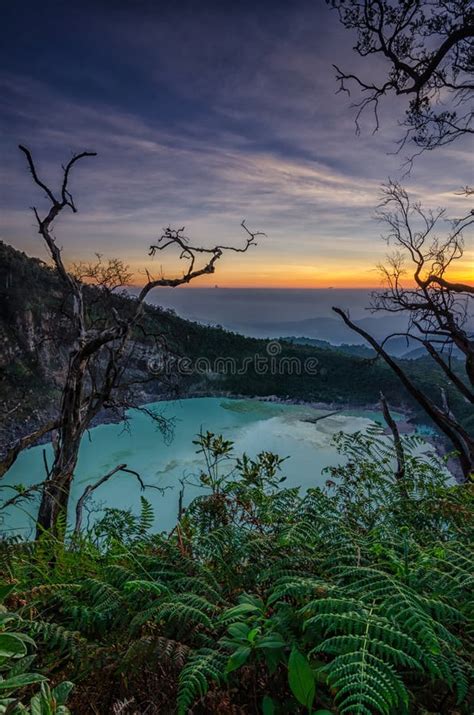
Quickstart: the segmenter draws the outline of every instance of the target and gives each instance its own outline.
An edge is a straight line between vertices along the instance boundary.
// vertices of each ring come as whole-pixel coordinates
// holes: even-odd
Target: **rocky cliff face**
[[[55,275],[47,266],[37,259],[32,259],[0,241],[0,361],[2,396],[4,397],[5,383],[14,383],[17,387],[39,378],[54,390],[58,385],[63,375],[67,357],[67,349],[58,338],[66,329],[66,321],[62,319],[59,310],[62,298]]]
[[[60,397],[71,347],[70,323],[67,317],[68,305],[58,277],[54,271],[39,259],[31,258],[0,241],[0,414],[0,453],[19,437],[29,433],[57,414]],[[143,319],[144,329],[133,336],[126,360],[125,381],[135,383],[127,396],[135,403],[146,403],[162,397],[173,397],[180,394],[220,391],[221,376],[213,380],[202,374],[195,376],[164,376],[155,379],[150,371],[150,361],[155,360],[160,349],[151,335],[160,334],[167,349],[174,355],[188,355],[195,356],[237,351],[254,341],[213,328],[208,328],[183,320],[172,313],[147,305]],[[116,296],[114,308],[122,315],[133,309],[131,298]],[[90,309],[97,312],[101,310],[96,291],[88,286],[85,292]],[[111,418],[103,414],[98,419],[104,421]]]
[[[66,372],[71,343],[69,337],[69,322],[66,315],[67,306],[57,275],[41,261],[30,258],[0,241],[0,408],[3,416],[0,425],[0,451],[4,450],[16,438],[31,431],[57,413],[61,389]],[[147,366],[153,350],[152,346],[138,340],[134,342],[127,366],[128,373],[135,378],[144,378],[147,373]],[[155,380],[145,387],[136,388],[136,398],[144,402],[162,390]]]

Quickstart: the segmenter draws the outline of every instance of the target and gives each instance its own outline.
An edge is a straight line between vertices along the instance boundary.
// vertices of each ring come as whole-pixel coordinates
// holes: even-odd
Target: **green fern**
[[[74,658],[80,657],[87,645],[86,639],[77,631],[72,631],[59,624],[38,620],[28,622],[27,626],[30,633],[37,638],[40,638],[47,646],[48,650],[57,650],[62,653],[68,653]]]
[[[141,509],[139,523],[139,534],[143,536],[150,530],[153,524],[154,520],[154,512],[153,508],[150,503],[145,497],[141,496],[140,498],[141,504]]]
[[[190,648],[183,643],[175,640],[161,636],[144,636],[132,642],[128,648],[123,658],[123,662],[121,669],[126,672],[129,669],[141,667],[143,663],[148,663],[156,661],[171,663],[180,669],[183,667],[190,652]]]
[[[335,700],[341,713],[352,713],[356,715],[372,715],[373,711],[386,715],[393,712],[402,713],[407,711],[409,696],[403,682],[396,672],[396,666],[401,666],[421,669],[419,662],[401,649],[407,646],[416,652],[416,646],[401,634],[382,628],[380,621],[370,611],[358,618],[347,616],[344,622],[332,616],[330,628],[348,630],[349,634],[325,639],[313,649],[312,653],[327,653],[337,655],[327,668],[327,678],[329,685],[337,691]],[[377,635],[390,639],[397,646],[392,646],[385,640],[378,640]],[[328,628],[329,619],[325,621]]]
[[[393,478],[393,447],[378,426],[367,433],[337,438],[348,462],[334,469],[328,489],[313,488],[304,494],[266,484],[257,461],[241,460],[242,474],[234,467],[230,476],[214,470],[210,497],[204,494],[190,506],[180,524],[170,535],[149,533],[154,518],[149,503],[143,500],[141,515],[109,509],[96,528],[82,538],[80,552],[76,542],[58,551],[54,569],[50,569],[47,539],[34,548],[13,544],[4,549],[8,570],[18,581],[21,612],[35,617],[33,625],[43,649],[58,657],[41,659],[84,672],[86,664],[97,672],[103,667],[112,680],[138,699],[143,682],[178,688],[178,712],[183,715],[199,701],[198,709],[212,708],[226,698],[226,707],[248,711],[275,692],[289,712],[298,708],[287,670],[290,654],[299,651],[318,683],[315,705],[346,715],[401,715],[409,711],[469,711],[473,630],[470,597],[474,585],[468,493],[457,487],[445,487],[437,461],[410,455],[417,441],[406,439],[406,495]],[[226,676],[229,655],[237,652],[236,665]],[[217,692],[202,702],[210,687]],[[216,440],[216,449],[223,449],[224,442]]]
[[[196,699],[204,697],[209,688],[209,682],[222,683],[225,681],[225,668],[228,660],[227,656],[218,651],[207,648],[202,648],[192,653],[182,670],[179,677],[177,703],[178,711],[178,715],[186,715],[188,710]]]

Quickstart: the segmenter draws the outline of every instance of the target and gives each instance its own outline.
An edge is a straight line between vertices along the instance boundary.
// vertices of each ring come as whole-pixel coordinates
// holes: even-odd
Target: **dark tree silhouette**
[[[71,486],[82,438],[95,416],[103,409],[117,407],[115,395],[122,381],[127,361],[127,347],[143,315],[145,300],[153,289],[165,286],[174,287],[187,284],[201,276],[214,273],[218,260],[227,252],[245,252],[256,243],[257,233],[250,232],[242,221],[246,237],[243,247],[219,245],[208,248],[191,244],[184,234],[184,228],[177,229],[167,228],[157,242],[150,246],[150,255],[169,249],[178,248],[179,259],[186,261],[186,268],[180,276],[154,278],[149,274],[134,303],[130,315],[120,315],[113,307],[102,313],[99,321],[92,319],[84,296],[88,288],[83,279],[94,283],[101,295],[110,296],[112,292],[126,284],[130,277],[126,266],[116,260],[105,262],[100,257],[95,264],[80,264],[72,271],[67,270],[61,251],[52,232],[54,222],[64,209],[77,211],[69,186],[71,171],[82,159],[96,156],[96,152],[83,152],[72,157],[63,169],[63,175],[59,193],[55,193],[41,180],[29,149],[20,146],[36,185],[42,189],[50,205],[44,216],[34,207],[39,233],[45,243],[65,290],[66,304],[64,309],[69,325],[71,346],[58,419],[24,438],[9,452],[0,468],[0,474],[12,465],[20,451],[34,442],[37,438],[54,430],[54,458],[44,483],[37,523],[37,538],[46,532],[63,539],[61,524],[65,523]]]
[[[371,107],[375,113],[376,128],[378,128],[378,108],[380,100],[391,94],[408,97],[409,102],[404,121],[406,132],[400,143],[401,148],[411,139],[421,152],[449,143],[463,135],[474,133],[472,100],[474,59],[474,10],[471,0],[414,0],[399,2],[384,0],[326,0],[338,12],[341,23],[348,29],[356,32],[355,50],[362,57],[381,56],[386,60],[387,70],[382,78],[371,79],[348,72],[335,65],[340,90],[349,92],[352,87],[360,92],[361,98],[357,105],[356,124],[363,110]]]
[[[395,250],[388,258],[387,264],[380,266],[384,281],[384,289],[372,294],[372,310],[396,313],[405,312],[408,317],[408,330],[402,335],[421,344],[442,370],[454,391],[458,391],[463,400],[474,405],[474,343],[473,326],[468,322],[474,315],[474,286],[450,279],[449,274],[454,264],[464,257],[463,231],[474,223],[473,212],[451,223],[451,229],[442,240],[436,233],[439,223],[445,215],[445,210],[425,211],[419,203],[412,203],[407,193],[399,184],[389,183],[384,189],[378,217],[388,226],[388,233],[383,237]],[[394,371],[408,391],[423,408],[439,428],[451,441],[458,454],[464,476],[469,480],[474,472],[474,438],[458,421],[448,403],[445,391],[441,395],[441,405],[437,404],[434,395],[428,395],[421,391],[398,362],[387,353],[386,344],[399,333],[389,335],[380,343],[350,319],[348,313],[338,308],[333,308],[343,319],[346,324],[365,339]],[[453,364],[454,350],[463,357],[465,376]]]

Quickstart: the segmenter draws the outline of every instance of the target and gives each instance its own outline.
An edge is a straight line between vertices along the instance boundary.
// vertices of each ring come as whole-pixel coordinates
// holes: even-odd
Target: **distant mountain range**
[[[259,323],[252,324],[245,329],[246,334],[285,339],[296,344],[307,345],[329,349],[335,349],[349,355],[364,357],[373,357],[375,353],[359,335],[351,330],[340,320],[336,318],[318,318],[290,321]],[[403,316],[389,316],[390,322],[387,326],[387,316],[376,316],[363,318],[354,322],[369,333],[378,341],[382,341],[389,333],[403,333],[407,327],[407,318]],[[413,360],[426,356],[426,352],[419,342],[401,335],[396,335],[387,342],[384,346],[388,353],[396,357]],[[454,349],[453,356],[462,356],[459,352]]]
[[[280,321],[261,323],[255,323],[248,326],[246,332],[260,336],[274,337],[287,336],[302,336],[292,340],[301,344],[309,344],[321,347],[332,347],[337,346],[341,351],[354,355],[373,355],[373,350],[369,348],[361,337],[352,331],[343,323],[341,319],[328,317],[318,317],[297,321]],[[388,331],[395,333],[403,333],[407,327],[407,320],[406,316],[389,316],[389,326],[386,316],[377,316],[365,317],[355,322],[378,340],[383,340],[387,335]],[[397,357],[408,356],[407,354],[419,349],[419,344],[402,336],[391,339],[386,345],[388,352]],[[301,343],[309,338],[310,342]]]
[[[172,310],[181,317],[211,327],[220,327],[250,337],[261,339],[287,337],[299,344],[323,348],[337,347],[340,353],[367,357],[373,354],[372,350],[358,334],[350,330],[331,308],[337,306],[350,311],[351,318],[379,341],[392,333],[405,333],[407,326],[407,316],[401,314],[384,312],[371,313],[369,309],[372,297],[372,291],[359,289],[307,289],[227,288],[217,290],[213,288],[191,288],[178,291],[164,288],[150,298],[151,302]],[[425,354],[423,347],[416,341],[408,341],[401,335],[393,338],[385,346],[393,356],[415,359]],[[474,331],[474,315],[469,328]]]
[[[210,394],[267,396],[337,405],[375,405],[381,390],[394,407],[410,406],[418,418],[427,420],[402,387],[394,374],[382,361],[366,360],[374,355],[368,346],[355,344],[355,336],[336,318],[318,318],[293,321],[263,322],[242,330],[246,335],[180,318],[172,310],[147,305],[143,318],[145,330],[134,333],[125,373],[133,386],[133,402],[152,402],[163,396]],[[56,415],[70,349],[67,321],[63,318],[65,299],[62,284],[55,272],[38,259],[31,258],[0,241],[0,405],[5,418],[0,431],[0,449],[18,437]],[[156,357],[155,335],[160,335],[171,355],[186,357],[196,369],[162,376],[150,373],[150,359]],[[430,357],[405,363],[405,368],[423,389],[441,395],[439,387],[447,387],[445,378]],[[364,317],[359,322],[379,339],[386,335],[387,321],[380,317]],[[419,345],[407,345],[405,339],[398,339],[397,354],[407,354],[411,358],[419,356]],[[268,337],[282,340],[281,350],[274,366],[269,356]],[[100,310],[99,295],[93,287],[84,287],[86,303],[94,306],[95,313]],[[115,294],[114,305],[119,313],[130,310],[130,297]],[[280,369],[285,357],[303,369],[287,371]],[[466,404],[455,404],[457,413],[468,415]],[[256,357],[267,360],[264,370],[257,368]],[[222,367],[224,361],[230,361],[231,368]],[[256,338],[248,334],[250,330],[255,330]],[[189,291],[189,299],[198,294]],[[207,367],[198,369],[203,360]],[[307,361],[311,363],[312,369],[306,369]]]
[[[366,358],[371,358],[375,356],[375,351],[369,346],[362,344],[348,344],[344,343],[335,345],[328,341],[315,338],[288,336],[280,336],[280,340],[284,340],[295,344],[311,346],[329,350],[336,350],[347,355]],[[414,360],[426,357],[427,354],[425,348],[412,340],[407,341],[404,337],[395,338],[385,345],[391,355],[405,359]],[[461,353],[456,349],[456,354],[453,350],[453,357],[457,357],[461,358]]]

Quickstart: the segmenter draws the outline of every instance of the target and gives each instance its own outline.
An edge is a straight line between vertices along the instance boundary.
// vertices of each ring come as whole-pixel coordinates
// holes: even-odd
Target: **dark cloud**
[[[239,220],[245,216],[272,237],[253,260],[276,281],[290,260],[296,265],[295,280],[304,273],[305,264],[332,271],[336,262],[352,263],[372,281],[372,265],[385,249],[378,238],[379,228],[371,219],[380,181],[401,175],[401,157],[392,155],[400,130],[397,120],[404,108],[394,101],[381,108],[382,129],[373,136],[373,116],[365,117],[361,137],[354,136],[354,115],[346,95],[337,94],[331,63],[335,61],[356,66],[350,39],[324,3],[216,3],[106,2],[82,3],[26,3],[8,8],[1,91],[2,210],[1,237],[35,253],[36,241],[27,210],[35,195],[16,147],[18,141],[27,142],[36,153],[47,176],[53,181],[60,163],[74,149],[97,149],[100,155],[93,165],[81,168],[74,180],[82,212],[61,225],[77,258],[95,251],[120,254],[138,265],[149,241],[165,223],[185,223],[204,240],[220,236],[224,227],[237,237]],[[447,205],[455,213],[463,201],[452,193],[469,180],[470,161],[460,144],[422,158],[407,182],[415,196],[430,203]],[[384,67],[375,65],[372,72],[382,72]]]

